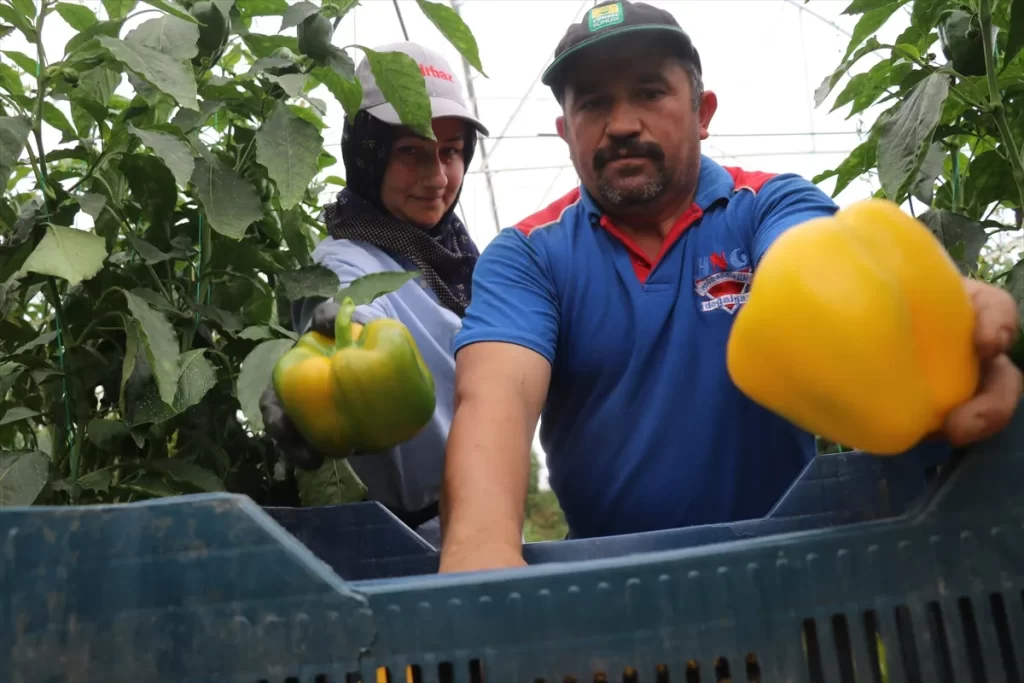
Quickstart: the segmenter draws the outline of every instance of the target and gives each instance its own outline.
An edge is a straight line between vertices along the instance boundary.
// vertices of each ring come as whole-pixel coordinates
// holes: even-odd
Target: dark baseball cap
[[[579,23],[572,24],[556,48],[553,61],[544,72],[541,79],[543,84],[555,90],[556,94],[562,89],[567,65],[588,49],[611,37],[631,33],[659,34],[668,38],[680,57],[691,62],[700,74],[702,70],[699,56],[690,39],[671,13],[644,3],[625,0],[606,0],[588,10]],[[645,40],[644,35],[637,34],[636,40]]]

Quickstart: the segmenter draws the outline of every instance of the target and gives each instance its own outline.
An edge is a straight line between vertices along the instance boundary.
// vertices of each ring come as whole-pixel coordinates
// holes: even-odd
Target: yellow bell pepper
[[[943,247],[927,227],[887,200],[869,199],[840,210],[834,216],[812,219],[785,232],[764,255],[752,279],[749,299],[737,315],[727,346],[727,367],[734,384],[752,400],[808,431],[838,443],[882,455],[900,454],[942,427],[948,412],[974,395],[979,379],[979,363],[973,343],[975,315],[960,272]]]

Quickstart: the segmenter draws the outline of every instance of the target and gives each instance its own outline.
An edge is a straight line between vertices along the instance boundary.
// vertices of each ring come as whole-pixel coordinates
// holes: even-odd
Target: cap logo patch
[[[624,19],[623,9],[621,1],[613,4],[594,8],[589,11],[588,24],[589,31],[594,32],[604,28],[622,23]]]

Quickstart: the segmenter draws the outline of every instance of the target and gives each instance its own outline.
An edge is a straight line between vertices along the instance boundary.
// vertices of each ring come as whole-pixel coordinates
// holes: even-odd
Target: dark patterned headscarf
[[[462,317],[471,299],[472,275],[479,253],[464,224],[454,213],[462,186],[448,211],[436,225],[426,230],[397,219],[384,208],[381,198],[381,189],[397,128],[359,110],[352,123],[346,119],[342,140],[342,154],[347,173],[346,186],[325,210],[325,221],[330,237],[368,242],[391,254],[406,257],[414,263],[442,305]],[[476,130],[467,124],[464,152],[465,168],[469,167],[475,150]]]

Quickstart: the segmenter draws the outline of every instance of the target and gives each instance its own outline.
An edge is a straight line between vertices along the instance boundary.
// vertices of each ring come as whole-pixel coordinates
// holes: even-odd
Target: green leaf
[[[242,412],[254,432],[262,431],[264,426],[259,405],[259,398],[270,385],[274,366],[280,357],[295,345],[291,339],[276,339],[261,343],[252,350],[243,361],[237,383],[236,392]]]
[[[301,1],[300,2],[290,5],[283,14],[280,28],[281,33],[289,28],[296,26],[308,17],[318,12],[319,8],[309,2]]]
[[[105,469],[103,470],[96,470],[85,475],[79,478],[77,482],[82,488],[101,493],[107,493],[113,480],[113,473],[109,470]]]
[[[845,59],[842,63],[833,73],[826,77],[819,87],[814,91],[814,101],[816,107],[820,106],[825,100],[844,75],[864,56],[876,50],[880,49],[881,45],[877,39],[872,36],[849,59]]]
[[[103,5],[107,12],[109,18],[112,20],[122,19],[128,16],[136,7],[138,0],[102,0]]]
[[[867,141],[859,145],[834,169],[823,172],[812,179],[813,183],[818,184],[831,177],[837,177],[836,184],[831,196],[835,197],[845,189],[854,180],[869,172],[875,166],[877,147],[877,130]]]
[[[259,195],[255,187],[218,159],[212,162],[201,156],[195,160],[195,167],[191,180],[196,189],[207,219],[214,230],[226,236],[237,240],[243,237],[248,227],[263,216]]]
[[[115,419],[94,418],[88,423],[87,432],[87,438],[100,449],[120,455],[124,448],[130,435],[128,427],[122,421]]]
[[[909,0],[894,0],[894,1],[864,13],[858,21],[854,28],[851,39],[843,58],[845,60],[867,39],[875,35],[878,31],[901,6]]]
[[[898,199],[916,176],[928,152],[934,132],[940,121],[944,104],[949,94],[949,79],[944,73],[933,73],[918,84],[907,99],[902,102],[897,110],[880,124],[880,134],[877,151],[878,173],[884,193],[891,199]]]
[[[851,4],[841,12],[845,15],[852,15],[861,14],[881,8],[892,3],[894,0],[853,0]]]
[[[178,339],[173,328],[164,315],[150,307],[143,299],[128,291],[123,291],[130,311],[133,317],[141,347],[145,353],[147,362],[153,373],[159,392],[159,396],[162,402],[171,405],[176,395],[178,380],[181,371]]]
[[[1024,0],[1012,0],[1010,11],[1010,20],[1009,31],[1003,63],[1008,64],[1014,59],[1024,46]]]
[[[38,416],[39,412],[35,411],[23,406],[15,406],[6,411],[0,419],[0,426],[13,423],[33,417]]]
[[[281,218],[283,235],[288,247],[288,253],[292,255],[302,267],[310,264],[309,246],[303,224],[303,212],[300,206],[296,206],[289,210],[281,213]]]
[[[62,133],[61,143],[72,142],[77,141],[78,137],[77,131],[67,119],[63,112],[51,101],[45,101],[43,107],[43,120],[48,124]]]
[[[949,0],[914,0],[912,7],[911,18],[911,25],[923,31],[931,31],[937,24],[940,16],[945,10],[953,5]]]
[[[360,108],[363,96],[362,86],[359,81],[351,78],[346,78],[333,67],[317,67],[312,70],[312,74],[319,82],[325,86],[342,106],[351,122]]]
[[[930,210],[918,217],[942,243],[956,263],[963,275],[968,275],[977,271],[979,255],[988,239],[988,235],[979,223],[959,214],[946,210]]]
[[[1017,303],[1018,311],[1021,320],[1024,321],[1024,259],[1016,263],[1011,269],[1005,281],[1005,287]],[[1018,345],[1024,343],[1023,339]]]
[[[316,470],[310,471],[295,469],[295,475],[300,500],[303,506],[312,507],[353,503],[365,500],[368,489],[355,473],[347,459],[333,459],[326,459],[322,466]]]
[[[270,57],[275,50],[281,47],[286,47],[296,54],[299,54],[297,40],[295,36],[273,35],[274,36],[252,33],[243,36],[243,41],[256,58]]]
[[[274,110],[255,134],[257,161],[267,169],[268,174],[279,189],[281,207],[287,211],[302,199],[306,189],[318,171],[317,158],[323,146],[323,139],[314,126],[294,115],[283,102],[278,102]]]
[[[31,124],[29,120],[20,116],[15,117],[0,117],[0,188],[6,188],[11,173],[18,162],[27,142],[31,129]]]
[[[21,52],[13,50],[7,50],[2,53],[10,58],[16,64],[25,71],[26,75],[34,77],[36,76],[38,69],[36,60]]]
[[[25,92],[20,75],[17,71],[6,64],[0,62],[0,88],[13,95],[22,96]]]
[[[177,61],[190,60],[198,54],[199,26],[194,22],[187,22],[173,16],[167,15],[148,20],[139,25],[128,33],[125,37],[125,41],[155,50],[172,57]]]
[[[426,90],[425,80],[416,61],[404,53],[396,52],[379,52],[366,48],[361,48],[367,56],[372,73],[377,84],[385,98],[395,109],[402,123],[427,139],[435,140],[432,128],[432,112],[430,100]]]
[[[296,98],[303,94],[306,85],[310,79],[308,74],[302,73],[277,75],[269,74],[267,76],[268,80],[279,85],[287,94],[290,98]]]
[[[11,6],[6,6],[0,2],[0,18],[15,26],[25,37],[29,43],[35,43],[37,35],[33,23],[29,20],[29,16],[19,12]]]
[[[27,17],[35,17],[37,12],[35,0],[9,0],[9,1],[17,11]]]
[[[98,220],[101,213],[106,204],[106,196],[96,193],[84,192],[77,197],[80,208],[95,221]]]
[[[199,492],[216,492],[225,490],[223,483],[217,475],[208,469],[182,459],[174,458],[146,461],[145,466],[168,475],[177,482],[188,486]]]
[[[22,267],[22,272],[33,272],[66,279],[71,287],[92,278],[100,271],[107,256],[105,241],[97,235],[81,230],[49,224],[46,234],[32,252]]]
[[[212,365],[204,355],[204,349],[191,349],[180,356],[180,371],[173,401],[169,405],[163,402],[158,393],[158,387],[151,381],[143,384],[138,392],[131,395],[132,404],[128,419],[132,426],[150,423],[157,424],[167,421],[198,404],[216,384],[216,372]]]
[[[168,0],[141,0],[151,6],[164,11],[173,16],[183,20],[194,24],[198,24],[198,20],[191,16],[184,8],[177,4]]]
[[[154,87],[173,98],[178,104],[185,108],[198,111],[199,107],[195,79],[189,68],[183,63],[155,49],[101,35],[97,39],[100,43],[114,58]]]
[[[239,12],[244,17],[267,16],[281,16],[288,8],[288,3],[284,0],[236,0],[235,5]]]
[[[65,2],[58,2],[55,9],[68,25],[78,31],[84,31],[96,24],[98,20],[95,14],[87,6]]]
[[[486,77],[481,64],[477,42],[470,29],[455,10],[448,5],[426,0],[417,0],[419,7],[435,26],[445,37],[476,70]]]
[[[268,339],[272,337],[272,335],[269,327],[261,325],[247,327],[240,332],[237,336],[241,339],[256,341],[263,339]]]
[[[33,504],[48,482],[50,461],[46,455],[39,451],[0,451],[0,507],[11,506],[25,506]]]
[[[339,291],[339,280],[337,274],[322,265],[310,265],[293,271],[279,273],[278,282],[285,297],[290,300],[297,300],[308,297],[330,297]]]
[[[929,148],[915,180],[910,189],[911,195],[930,206],[934,198],[935,182],[942,173],[946,155],[942,145],[934,142]]]
[[[154,151],[154,152],[174,175],[176,181],[180,186],[185,187],[193,174],[195,164],[191,147],[176,135],[158,130],[145,130],[137,128],[133,123],[129,122],[127,127],[129,132],[138,137],[141,142]]]
[[[351,298],[356,306],[368,304],[380,296],[394,292],[421,274],[419,271],[386,271],[384,272],[372,273],[353,280],[349,285],[336,293],[333,298],[340,303],[345,298]]]

